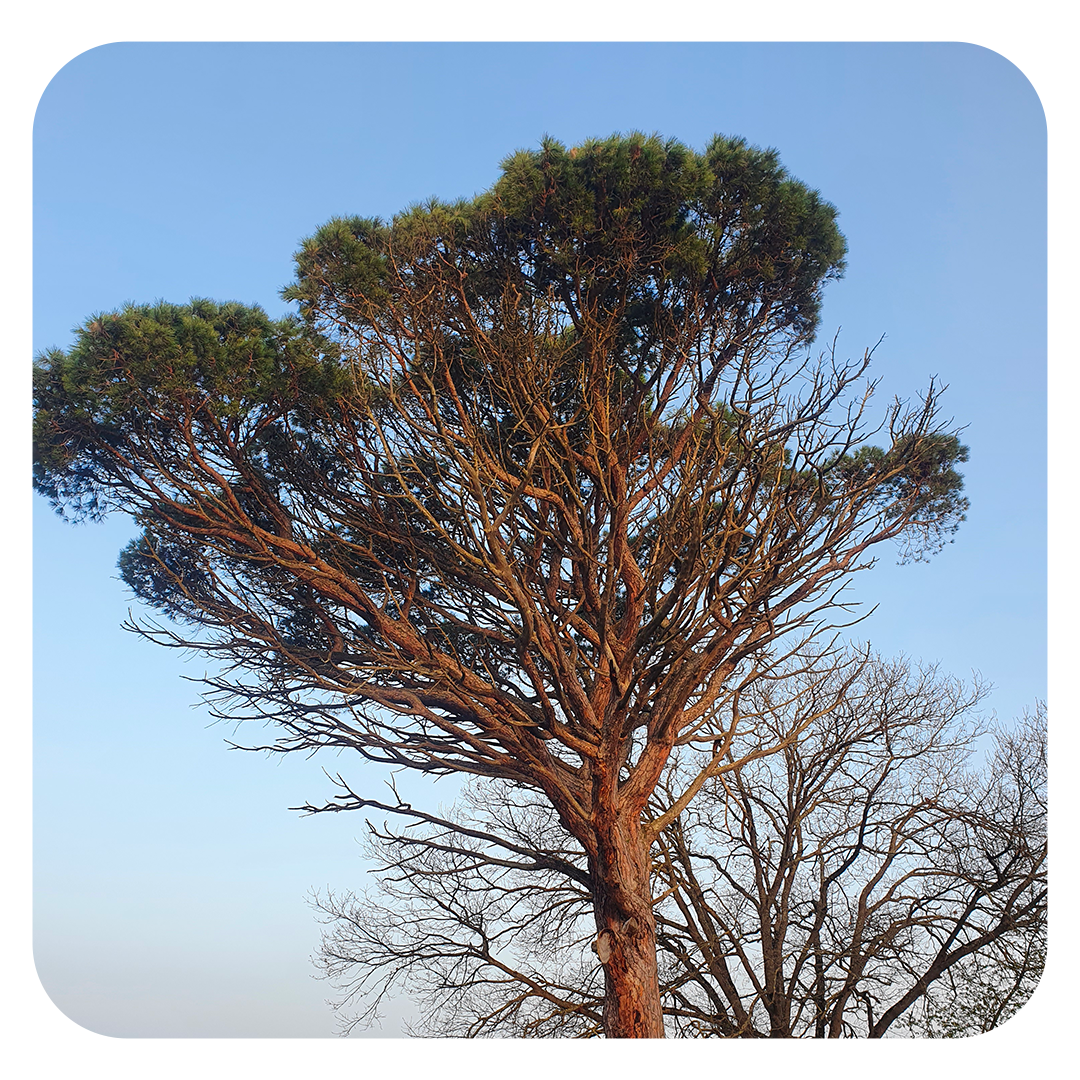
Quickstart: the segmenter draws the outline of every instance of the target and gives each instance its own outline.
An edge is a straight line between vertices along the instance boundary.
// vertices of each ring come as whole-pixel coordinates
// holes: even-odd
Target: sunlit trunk
[[[663,1038],[664,1031],[656,956],[656,926],[652,911],[648,851],[637,823],[618,822],[603,830],[591,868],[594,885],[594,910],[598,933],[594,948],[605,970],[604,1030],[607,1038]]]

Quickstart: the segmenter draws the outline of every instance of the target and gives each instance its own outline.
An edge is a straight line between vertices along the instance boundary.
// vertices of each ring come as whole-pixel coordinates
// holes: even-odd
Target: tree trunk
[[[656,926],[652,911],[649,853],[637,822],[630,823],[623,821],[598,831],[598,847],[590,867],[594,884],[594,910],[598,934],[594,948],[605,970],[604,1029],[607,1038],[664,1038],[664,1028],[657,967]]]

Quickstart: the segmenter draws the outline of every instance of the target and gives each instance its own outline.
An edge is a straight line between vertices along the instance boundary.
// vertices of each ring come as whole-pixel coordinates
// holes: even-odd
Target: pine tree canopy
[[[286,298],[298,303],[299,317],[273,321],[258,307],[208,302],[132,306],[87,320],[71,349],[42,355],[35,370],[35,487],[75,519],[124,511],[144,530],[119,559],[124,582],[173,622],[141,625],[147,637],[219,658],[222,672],[208,680],[222,716],[271,718],[281,727],[275,749],[351,748],[374,760],[428,772],[496,776],[541,792],[592,860],[599,923],[648,956],[647,847],[708,779],[765,750],[738,706],[740,691],[783,659],[786,639],[803,641],[837,626],[838,590],[885,540],[916,558],[934,551],[956,528],[966,508],[956,467],[967,452],[937,413],[939,388],[873,416],[868,353],[853,362],[811,353],[824,284],[842,274],[846,247],[832,206],[785,171],[774,154],[719,136],[703,151],[634,133],[566,148],[553,140],[509,156],[494,187],[471,201],[417,205],[390,220],[334,218],[302,245]],[[696,754],[697,775],[656,818],[642,816],[672,753]],[[610,1032],[655,1030],[660,1000],[654,993],[649,1022],[611,1019]],[[630,944],[614,947],[610,977],[619,985]]]

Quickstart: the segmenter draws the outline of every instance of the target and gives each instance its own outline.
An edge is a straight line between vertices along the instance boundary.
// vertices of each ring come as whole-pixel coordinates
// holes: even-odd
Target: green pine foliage
[[[128,305],[119,311],[92,316],[80,329],[70,351],[54,350],[39,357],[34,369],[34,484],[56,508],[76,519],[98,518],[108,511],[120,481],[110,468],[109,449],[130,438],[148,444],[157,437],[169,441],[168,433],[183,416],[197,427],[218,424],[246,429],[249,441],[288,417],[302,426],[310,420],[311,410],[354,390],[354,384],[339,362],[336,349],[294,319],[271,320],[260,307],[196,299],[187,304]]]
[[[35,364],[34,484],[59,512],[75,519],[126,512],[144,531],[119,557],[122,577],[139,597],[185,630],[139,624],[152,640],[218,657],[226,674],[209,681],[222,715],[278,723],[277,751],[350,748],[375,761],[437,774],[464,771],[540,791],[594,862],[597,918],[632,952],[637,990],[609,986],[609,1035],[655,1033],[659,1015],[647,855],[651,841],[723,765],[713,746],[756,760],[762,747],[737,743],[730,696],[779,661],[782,637],[826,635],[846,578],[871,563],[873,546],[893,541],[914,558],[937,549],[963,520],[962,445],[937,416],[938,389],[871,422],[870,354],[848,362],[811,354],[825,285],[843,273],[846,248],[834,207],[785,171],[775,154],[720,136],[699,153],[676,141],[632,132],[567,148],[553,139],[506,158],[496,184],[475,199],[415,205],[387,222],[368,217],[334,218],[302,244],[285,298],[298,304],[298,317],[272,320],[259,307],[199,300],[128,307],[87,320],[71,349],[48,352]],[[641,817],[669,760],[690,746],[705,753],[704,773],[652,820]]]

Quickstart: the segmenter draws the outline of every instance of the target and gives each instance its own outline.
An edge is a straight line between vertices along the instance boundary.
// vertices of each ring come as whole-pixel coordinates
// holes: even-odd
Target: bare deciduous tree
[[[744,705],[777,742],[843,683],[843,699],[820,722],[782,752],[747,763],[706,787],[690,809],[666,827],[655,846],[652,881],[658,934],[662,1004],[669,1033],[695,1037],[867,1037],[969,1034],[998,1025],[1030,997],[1045,953],[1045,720],[1041,709],[1010,730],[1000,729],[986,765],[971,767],[983,726],[973,711],[983,692],[902,663],[874,661],[856,674],[834,669],[826,682],[801,674],[748,691]],[[428,829],[372,829],[373,851],[382,858],[381,887],[366,897],[328,895],[316,901],[329,926],[318,962],[343,993],[336,1003],[347,1029],[375,1018],[384,995],[404,994],[422,1006],[425,1034],[590,1036],[603,1031],[601,965],[590,948],[592,906],[584,852],[560,829],[548,806],[520,791],[477,784],[452,825],[398,806]]]
[[[305,322],[271,321],[258,309],[208,302],[133,308],[89,320],[71,352],[45,355],[36,369],[36,486],[74,516],[126,511],[146,530],[121,557],[121,573],[138,595],[174,621],[138,627],[149,639],[221,659],[226,671],[210,680],[221,716],[269,719],[282,729],[275,750],[349,749],[392,767],[499,778],[542,795],[587,856],[598,948],[605,960],[604,1030],[611,1036],[663,1035],[650,878],[651,846],[716,776],[785,746],[745,739],[739,696],[783,654],[786,635],[822,633],[845,614],[837,593],[882,542],[895,541],[915,557],[932,550],[957,526],[965,507],[954,465],[967,454],[938,412],[938,388],[869,422],[868,354],[853,363],[809,353],[824,282],[840,273],[845,248],[832,207],[785,172],[774,155],[719,137],[700,155],[676,143],[633,135],[566,149],[555,142],[509,157],[493,190],[471,202],[419,206],[392,221],[334,220],[302,247],[293,288]],[[673,754],[697,749],[697,767],[660,807],[658,785]]]

